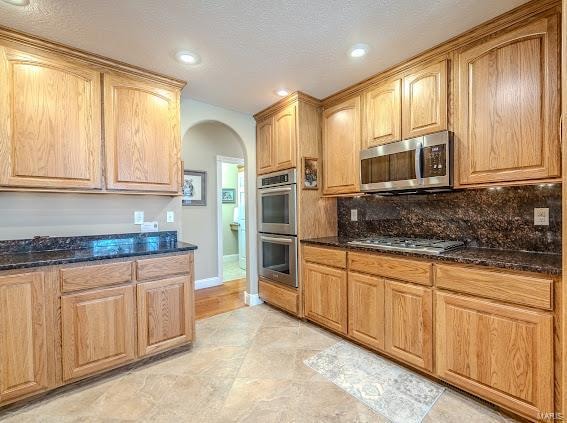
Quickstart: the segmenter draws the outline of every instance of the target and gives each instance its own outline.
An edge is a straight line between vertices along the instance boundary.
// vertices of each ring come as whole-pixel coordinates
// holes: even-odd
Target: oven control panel
[[[442,176],[447,175],[447,144],[443,144],[423,148],[423,178]]]
[[[262,178],[261,183],[262,187],[274,185],[284,184],[289,182],[289,174],[283,174],[281,175],[271,176]]]

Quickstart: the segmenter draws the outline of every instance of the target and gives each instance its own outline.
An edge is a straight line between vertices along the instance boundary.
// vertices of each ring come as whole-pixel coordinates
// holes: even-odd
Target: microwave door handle
[[[423,146],[420,142],[416,147],[415,154],[415,164],[416,178],[421,186],[422,182],[423,184],[423,178],[421,162],[422,164],[422,154]]]
[[[261,240],[275,243],[286,244],[292,244],[293,241],[291,239],[279,238],[269,237],[261,236]]]

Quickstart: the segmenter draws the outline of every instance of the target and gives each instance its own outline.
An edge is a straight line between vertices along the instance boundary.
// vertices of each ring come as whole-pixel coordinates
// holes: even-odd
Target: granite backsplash
[[[540,185],[457,191],[444,193],[386,196],[370,195],[354,198],[338,198],[338,236],[348,238],[359,238],[379,235],[430,238],[450,240],[461,240],[473,247],[534,251],[556,253],[561,253],[561,184],[546,185]],[[534,208],[549,208],[549,226],[534,226]],[[358,209],[358,221],[354,222],[350,221],[351,209]]]

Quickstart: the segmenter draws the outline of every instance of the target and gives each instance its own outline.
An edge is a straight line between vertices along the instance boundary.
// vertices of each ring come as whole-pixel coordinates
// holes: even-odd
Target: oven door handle
[[[285,187],[280,187],[265,189],[261,189],[260,192],[261,195],[268,194],[283,192],[291,192],[292,190],[291,186],[287,186]]]
[[[268,237],[262,236],[259,238],[263,241],[266,241],[275,243],[288,244],[292,244],[294,240],[282,238]]]

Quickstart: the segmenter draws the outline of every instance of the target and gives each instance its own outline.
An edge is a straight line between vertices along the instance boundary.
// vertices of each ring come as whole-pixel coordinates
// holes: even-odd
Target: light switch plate
[[[357,221],[358,219],[358,210],[356,209],[351,209],[351,221]]]
[[[549,226],[549,208],[534,208],[534,225],[539,226]]]
[[[154,222],[143,222],[141,226],[141,232],[156,232],[159,230],[159,226],[157,221],[152,221]]]
[[[174,223],[175,219],[175,212],[173,211],[167,211],[166,215],[166,219],[167,223]]]
[[[134,214],[134,224],[136,224],[140,225],[144,223],[144,211],[135,211]]]

